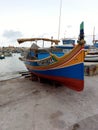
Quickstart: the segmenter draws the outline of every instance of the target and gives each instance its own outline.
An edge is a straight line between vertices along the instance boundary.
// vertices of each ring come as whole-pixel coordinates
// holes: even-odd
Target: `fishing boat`
[[[98,55],[86,55],[85,60],[83,61],[88,62],[98,62]]]
[[[86,54],[85,52],[85,60],[83,61],[88,62],[98,62],[98,52],[94,51],[90,50],[92,51],[90,51]]]
[[[64,38],[61,40],[62,44],[60,45],[54,46],[57,48],[61,48],[65,54],[66,53],[67,53],[71,51],[75,46],[75,40],[71,38]]]
[[[62,84],[71,89],[78,91],[82,91],[84,87],[84,43],[85,45],[84,36],[84,23],[83,21],[80,25],[80,33],[78,43],[70,52],[66,54],[63,51],[61,56],[57,56],[55,52],[55,54],[51,52],[46,48],[42,49],[44,48],[35,47],[33,50],[33,55],[32,53],[32,49],[30,49],[30,53],[29,51],[27,57],[22,58],[22,62],[23,60],[28,70],[34,75],[40,78],[48,79],[54,81],[56,81]],[[56,45],[59,44],[60,41],[59,40],[43,38],[26,38],[24,39],[17,39],[17,40],[19,44],[24,42],[31,41],[35,42],[39,41],[43,41],[51,42],[51,44],[55,43]],[[45,54],[42,50],[44,50],[50,54],[48,56],[46,52]],[[31,54],[34,56],[30,57],[30,55]],[[56,52],[59,54],[61,54],[57,52],[59,51]],[[37,52],[40,51],[40,53]],[[55,47],[50,47],[53,48]]]
[[[85,51],[85,60],[83,61],[88,62],[98,62],[98,48],[94,47],[95,46],[90,46],[88,50],[87,48]]]
[[[94,27],[93,34],[93,45],[91,46],[90,44],[90,47],[86,49],[85,50],[85,62],[98,62],[98,40],[95,40],[95,29]]]

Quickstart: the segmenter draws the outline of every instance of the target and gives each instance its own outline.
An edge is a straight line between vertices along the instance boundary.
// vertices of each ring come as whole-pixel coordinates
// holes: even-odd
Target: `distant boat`
[[[12,55],[12,53],[10,52],[4,52],[5,57],[11,57]]]
[[[94,47],[98,48],[98,40],[95,40],[94,45]]]
[[[69,52],[76,46],[74,38],[63,38],[62,41],[63,45],[59,45],[55,46],[58,48],[62,48],[64,53],[68,53]],[[90,47],[90,45],[86,44],[84,46],[85,51],[89,51],[88,50]]]
[[[89,49],[85,50],[85,62],[98,62],[98,40],[95,40],[95,28],[94,26],[93,35],[93,45],[88,48]]]
[[[86,53],[85,51],[85,60],[83,61],[88,62],[98,62],[98,48],[92,47],[88,49]]]
[[[62,49],[64,53],[69,53],[75,46],[75,40],[70,38],[63,38],[62,41],[62,45],[58,45],[54,47],[59,48],[61,48]]]
[[[65,86],[77,91],[82,91],[84,87],[84,43],[85,45],[84,36],[84,22],[82,22],[80,26],[80,33],[78,43],[68,54],[64,53],[61,52],[62,56],[57,56],[55,52],[55,54],[51,52],[45,48],[44,49],[42,48],[34,47],[36,48],[31,48],[29,53],[28,53],[27,57],[21,58],[22,62],[23,60],[27,68],[32,74],[33,75],[37,76],[37,77],[51,80],[56,81],[60,83],[65,85]],[[28,41],[34,41],[32,42],[42,41],[54,43],[55,43],[57,46],[60,41],[58,40],[43,38],[30,38],[26,39],[17,39],[18,42],[21,43]],[[48,51],[49,54],[43,52],[43,50],[46,51]],[[60,50],[56,52],[59,53]],[[31,52],[31,56],[30,58],[30,54]],[[40,53],[37,52],[39,51]]]
[[[62,53],[58,51],[57,55],[56,53],[54,53],[58,56],[61,56],[65,54],[63,53],[69,53],[75,46],[75,40],[68,38],[64,38],[63,40],[62,38],[63,45],[57,45],[56,48],[61,48],[62,49]],[[90,48],[90,45],[85,44],[84,47],[85,54],[85,58],[84,61],[87,62],[95,62],[93,61],[98,62],[98,49],[93,47],[94,48]]]
[[[4,59],[6,57],[2,54],[0,54],[0,59]]]
[[[98,55],[86,55],[85,60],[83,61],[88,62],[98,62]]]

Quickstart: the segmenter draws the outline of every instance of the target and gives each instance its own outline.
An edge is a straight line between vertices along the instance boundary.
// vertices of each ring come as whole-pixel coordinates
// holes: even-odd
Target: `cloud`
[[[20,31],[10,30],[5,30],[3,34],[3,38],[4,37],[10,40],[17,40],[15,39],[19,38],[23,36],[21,32]]]

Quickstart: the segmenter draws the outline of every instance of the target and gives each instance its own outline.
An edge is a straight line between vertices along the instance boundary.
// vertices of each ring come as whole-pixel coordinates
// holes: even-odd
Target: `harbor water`
[[[18,77],[20,76],[19,72],[24,71],[26,71],[27,70],[23,62],[19,60],[20,54],[18,53],[12,53],[14,54],[10,57],[5,57],[5,59],[0,59],[0,81],[9,79],[13,78]]]

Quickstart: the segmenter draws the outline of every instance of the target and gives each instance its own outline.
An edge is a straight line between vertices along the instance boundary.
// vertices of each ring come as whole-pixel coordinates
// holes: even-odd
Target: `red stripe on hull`
[[[84,80],[79,80],[70,78],[58,77],[54,76],[56,77],[52,76],[44,75],[37,73],[32,73],[38,76],[39,77],[41,77],[47,79],[53,80],[59,82],[63,84],[67,87],[76,91],[82,91],[84,87]]]

